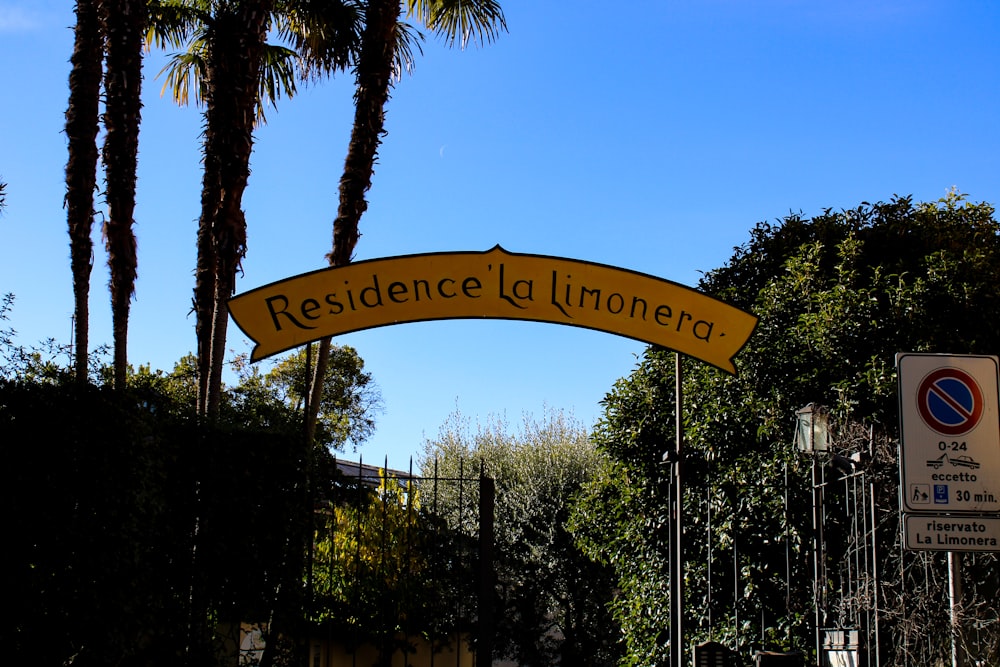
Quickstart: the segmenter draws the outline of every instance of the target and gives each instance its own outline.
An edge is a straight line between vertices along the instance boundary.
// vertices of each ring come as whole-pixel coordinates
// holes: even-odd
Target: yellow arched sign
[[[256,360],[324,337],[388,325],[431,320],[484,318],[540,321],[600,330],[676,350],[735,374],[732,360],[745,344],[757,324],[756,317],[685,286],[645,274],[599,264],[556,257],[510,253],[498,246],[486,252],[461,252],[412,255],[364,261],[303,274],[243,293],[229,301],[229,310],[236,324],[256,343],[250,359]]]

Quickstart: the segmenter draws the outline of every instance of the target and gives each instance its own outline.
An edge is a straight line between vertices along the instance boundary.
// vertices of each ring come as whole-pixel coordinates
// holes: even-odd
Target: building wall
[[[437,646],[437,652],[432,651],[431,643],[420,637],[408,639],[415,652],[405,654],[398,652],[393,655],[391,667],[475,667],[475,653],[469,649],[467,637],[463,637],[457,652],[454,645]],[[324,639],[313,639],[310,643],[309,667],[369,667],[377,663],[378,653],[374,646],[364,645],[352,652],[343,643]]]

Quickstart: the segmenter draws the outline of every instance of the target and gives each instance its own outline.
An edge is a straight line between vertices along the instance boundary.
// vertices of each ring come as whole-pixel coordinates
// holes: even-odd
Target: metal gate
[[[437,476],[421,477],[410,473],[356,462],[336,461],[339,474],[333,498],[326,500],[316,508],[309,588],[310,667],[487,667],[491,664],[495,630],[493,530],[495,483],[481,472],[468,475],[460,465],[458,477]]]

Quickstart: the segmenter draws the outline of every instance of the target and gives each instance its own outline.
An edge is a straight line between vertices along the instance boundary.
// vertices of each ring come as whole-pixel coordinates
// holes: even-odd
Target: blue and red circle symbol
[[[917,391],[917,404],[919,412],[925,424],[933,430],[945,435],[956,436],[964,434],[974,429],[978,424],[983,413],[984,405],[983,393],[975,379],[964,371],[954,368],[940,368],[928,374],[921,382]]]

